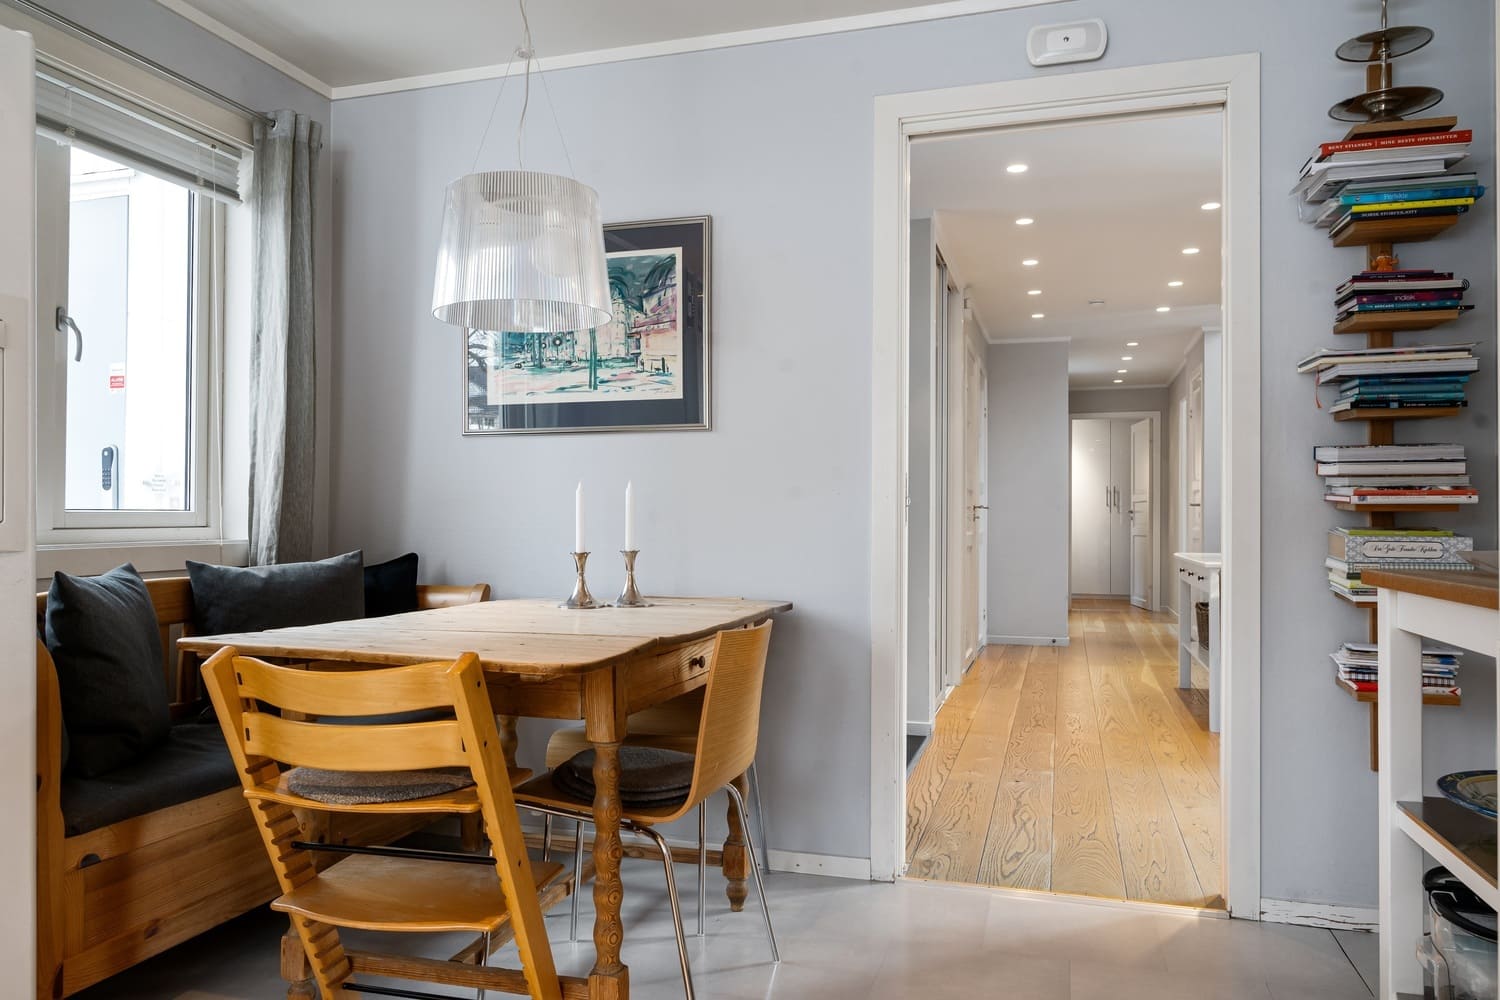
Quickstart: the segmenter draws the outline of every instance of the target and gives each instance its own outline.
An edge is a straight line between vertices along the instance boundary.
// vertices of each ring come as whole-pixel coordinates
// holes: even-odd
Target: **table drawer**
[[[627,687],[627,713],[632,713],[705,685],[715,639],[711,637],[662,651],[631,667]]]

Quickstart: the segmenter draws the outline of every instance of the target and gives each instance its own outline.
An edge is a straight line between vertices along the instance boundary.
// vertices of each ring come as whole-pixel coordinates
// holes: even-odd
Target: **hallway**
[[[1207,731],[1206,683],[1197,676],[1190,692],[1177,689],[1176,627],[1169,616],[1141,611],[1120,600],[1074,598],[1069,617],[1070,646],[988,646],[938,713],[932,736],[909,775],[907,813],[909,877],[1195,906],[1221,907],[1219,737]]]

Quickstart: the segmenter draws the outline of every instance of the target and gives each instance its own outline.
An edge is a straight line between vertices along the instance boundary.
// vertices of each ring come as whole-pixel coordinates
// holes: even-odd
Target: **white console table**
[[[1221,663],[1222,631],[1220,625],[1220,576],[1222,569],[1222,556],[1217,553],[1176,552],[1174,556],[1178,565],[1179,593],[1178,608],[1179,668],[1179,687],[1185,689],[1192,687],[1191,673],[1193,660],[1203,660],[1192,638],[1191,617],[1195,614],[1194,603],[1198,594],[1203,594],[1209,605],[1209,639],[1206,666],[1209,677],[1209,730],[1219,733],[1221,725]]]
[[[1438,795],[1427,795],[1423,779],[1422,741],[1421,640],[1425,637],[1493,657],[1500,651],[1500,583],[1487,573],[1443,573],[1427,571],[1367,571],[1361,578],[1378,589],[1378,742],[1379,906],[1380,918],[1379,967],[1381,1000],[1402,1000],[1423,995],[1423,976],[1414,953],[1423,935],[1425,898],[1421,882],[1428,856],[1446,868],[1493,908],[1500,909],[1496,852],[1497,821],[1468,811]],[[1476,757],[1475,769],[1500,756],[1500,738]]]

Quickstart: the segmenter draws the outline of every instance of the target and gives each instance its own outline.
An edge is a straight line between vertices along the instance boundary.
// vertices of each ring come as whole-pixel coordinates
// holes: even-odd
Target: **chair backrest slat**
[[[342,725],[288,720],[265,712],[247,712],[243,719],[245,749],[248,754],[263,756],[289,765],[353,772],[412,770],[467,766],[467,760],[457,722],[441,721],[392,725]]]
[[[361,676],[352,677],[348,671],[318,671],[270,667],[254,659],[240,658],[236,663],[236,677],[241,697],[257,699],[278,707],[319,716],[363,716],[410,712],[438,707],[452,708],[453,697],[447,673],[452,665],[448,663],[433,663],[380,669],[378,683],[364,683]]]
[[[698,801],[700,796],[713,793],[746,771],[755,758],[764,677],[771,623],[767,622],[755,627],[721,632],[717,636],[705,694],[697,747],[693,790],[687,801]]]

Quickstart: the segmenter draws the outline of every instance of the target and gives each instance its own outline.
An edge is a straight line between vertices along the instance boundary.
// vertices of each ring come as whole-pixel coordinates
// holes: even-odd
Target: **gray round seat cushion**
[[[695,757],[690,754],[650,747],[624,745],[619,748],[620,766],[621,802],[626,807],[661,808],[679,805],[685,800],[691,788]],[[580,802],[592,804],[595,793],[593,774],[595,755],[593,748],[580,752],[553,770],[552,781],[558,790]]]
[[[287,790],[309,799],[335,805],[351,805],[406,801],[453,792],[474,784],[471,774],[466,768],[449,768],[426,770],[362,772],[337,771],[306,767],[294,767],[284,774]]]

